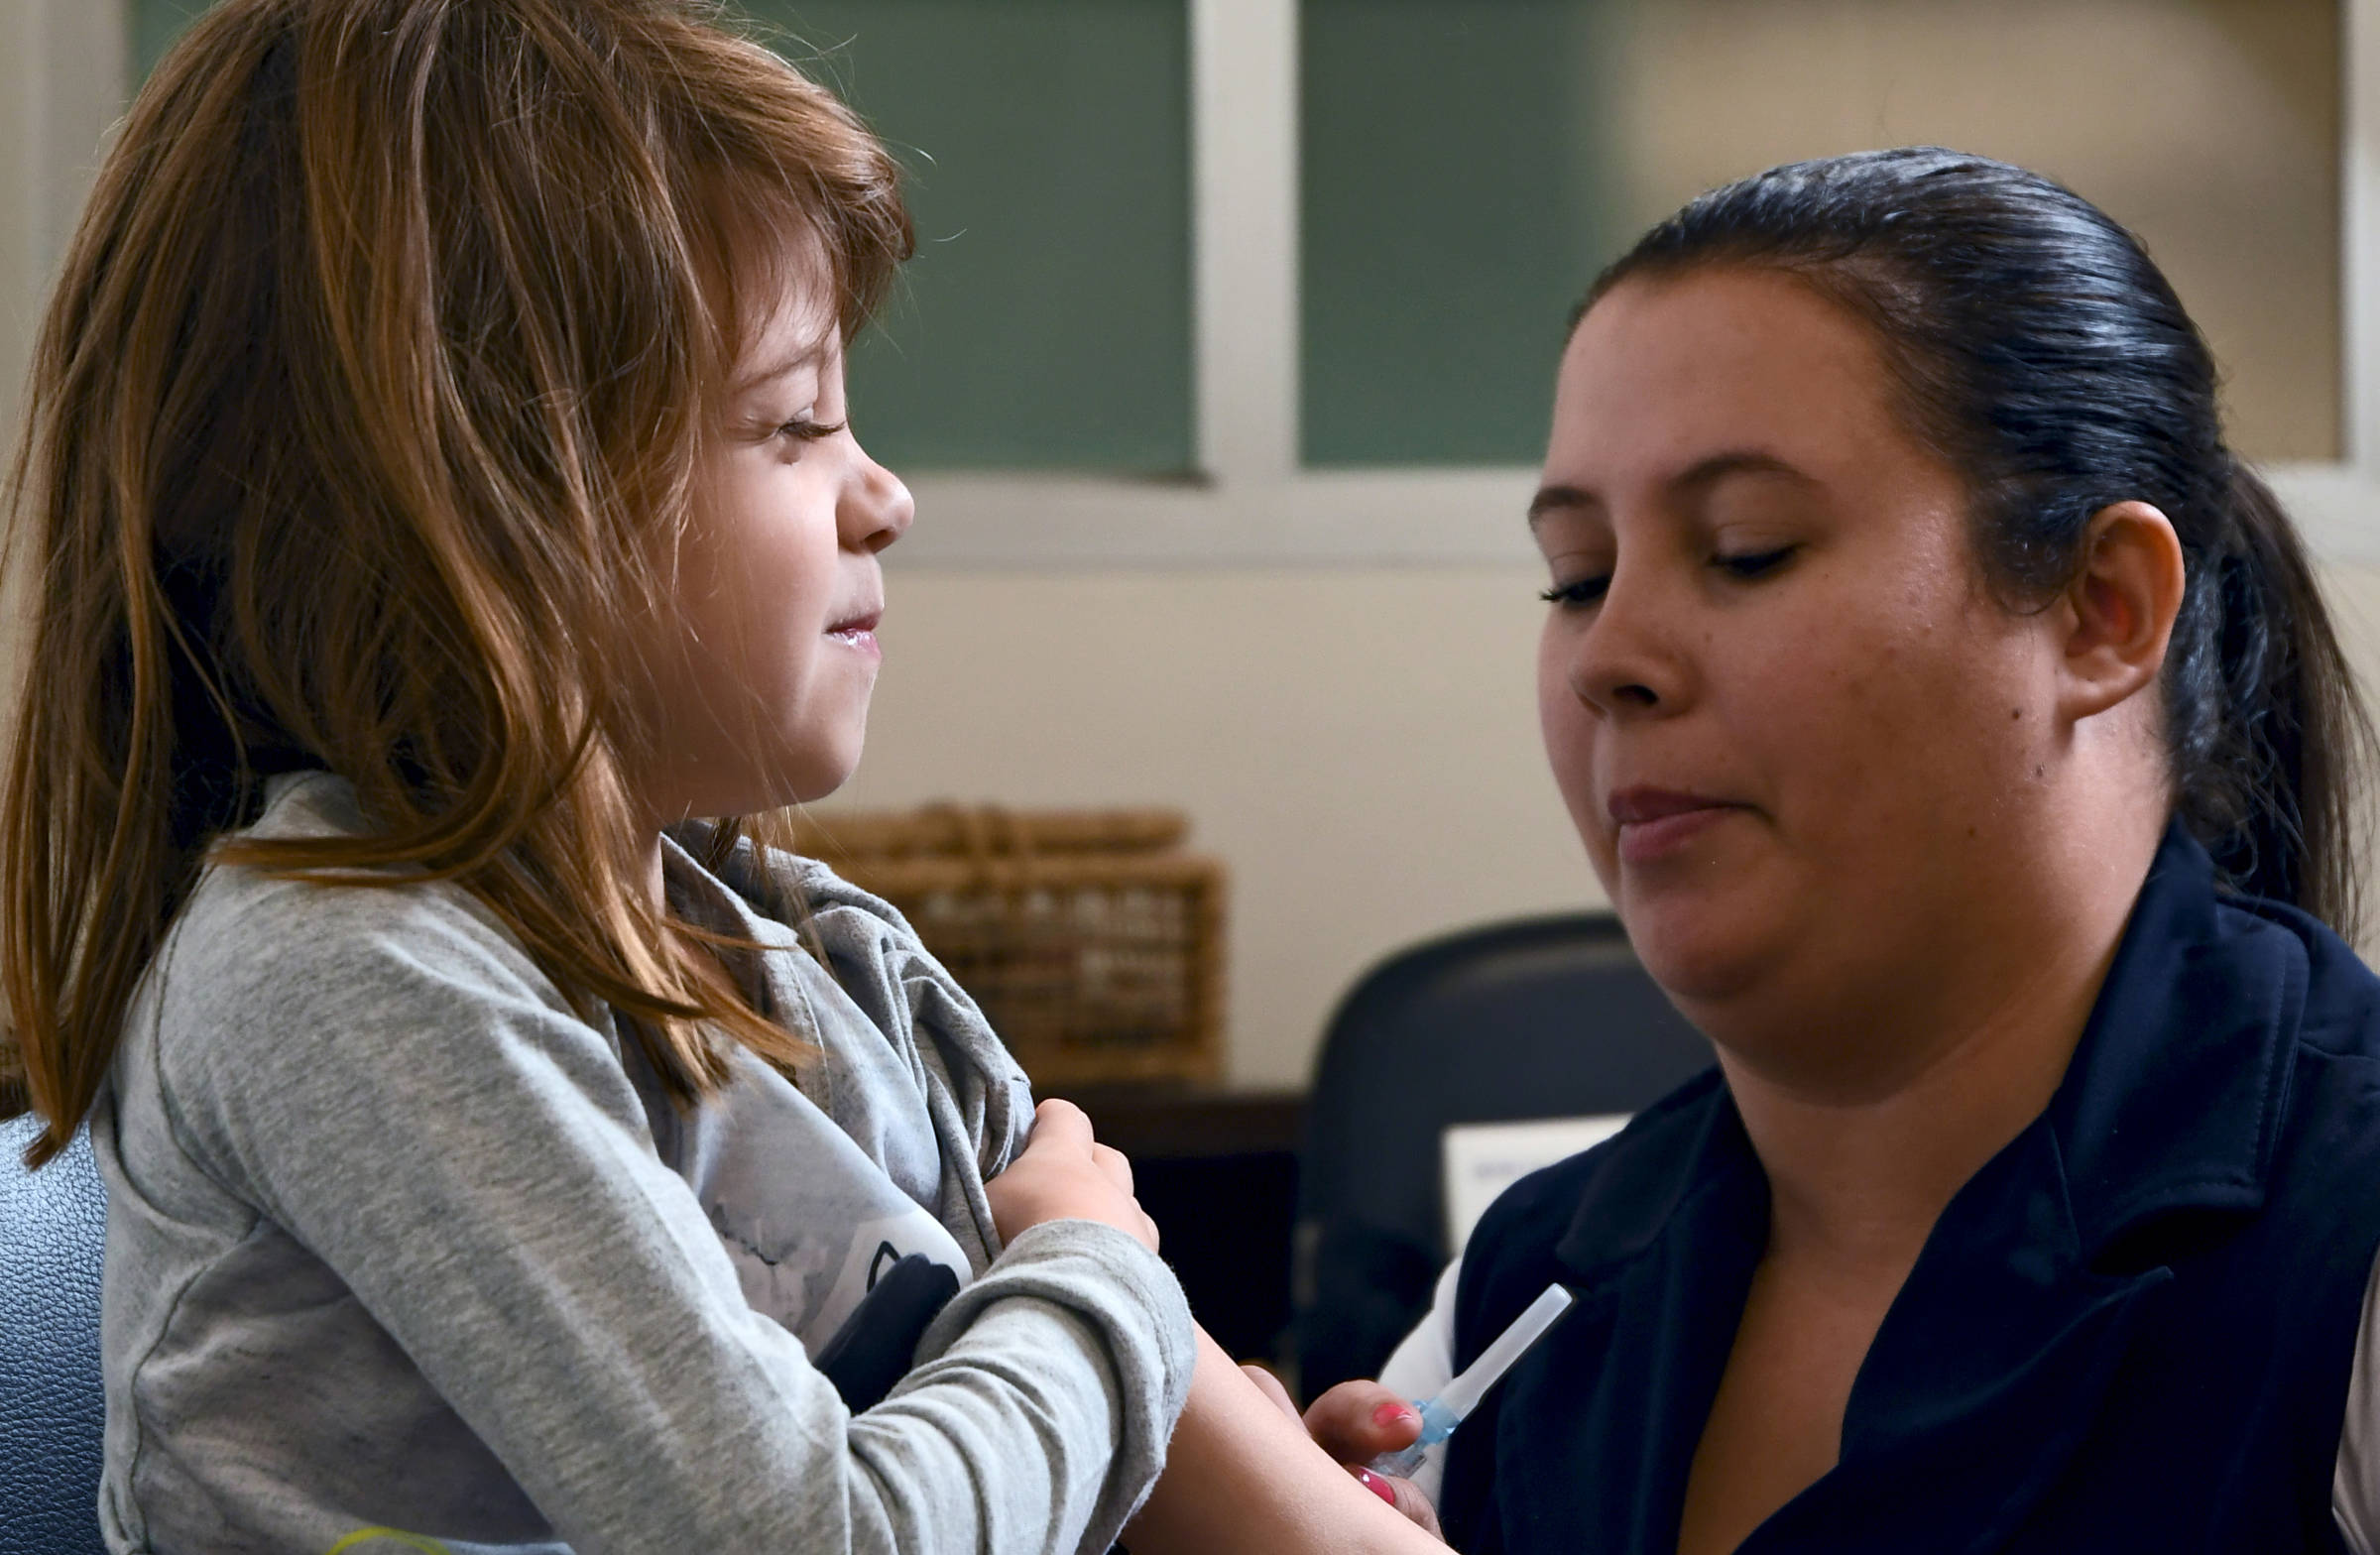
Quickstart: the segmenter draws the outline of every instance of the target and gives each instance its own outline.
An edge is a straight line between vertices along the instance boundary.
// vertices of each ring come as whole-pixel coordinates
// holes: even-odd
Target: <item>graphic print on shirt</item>
[[[966,1252],[938,1217],[892,1179],[869,1153],[781,1075],[740,1052],[729,1060],[735,1077],[708,1105],[657,1134],[664,1160],[688,1181],[729,1257],[747,1303],[795,1334],[812,1354],[836,1332],[885,1267],[913,1253],[950,1268],[964,1285],[975,1277]]]
[[[811,1352],[834,1334],[875,1285],[879,1277],[901,1258],[915,1253],[952,1269],[963,1286],[973,1277],[955,1242],[939,1223],[919,1209],[855,1227],[840,1273],[807,1326],[800,1333]]]

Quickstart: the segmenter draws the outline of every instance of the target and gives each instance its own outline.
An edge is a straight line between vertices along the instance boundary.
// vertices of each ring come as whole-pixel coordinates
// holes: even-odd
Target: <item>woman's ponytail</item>
[[[2215,542],[2188,559],[2194,574],[2168,655],[2167,709],[2178,814],[2236,891],[2296,904],[2351,938],[2360,926],[2360,845],[2369,822],[2357,779],[2371,769],[2376,739],[2301,539],[2275,494],[2249,466],[2224,454],[2216,481],[2224,522],[2208,528]]]

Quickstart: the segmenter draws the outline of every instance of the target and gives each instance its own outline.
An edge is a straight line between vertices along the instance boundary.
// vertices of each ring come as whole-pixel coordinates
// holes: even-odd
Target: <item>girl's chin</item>
[[[855,774],[859,765],[860,747],[855,740],[846,757],[840,752],[826,760],[812,759],[797,773],[787,775],[788,780],[780,790],[784,796],[778,800],[777,807],[818,802],[829,797],[846,784]]]
[[[753,814],[825,800],[839,789],[856,774],[863,743],[857,733],[847,742],[838,741],[827,747],[805,742],[780,748],[746,780],[709,795],[714,807],[693,811],[702,814]]]

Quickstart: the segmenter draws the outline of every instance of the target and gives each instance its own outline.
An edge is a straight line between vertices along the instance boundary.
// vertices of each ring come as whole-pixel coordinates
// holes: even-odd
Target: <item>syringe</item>
[[[1423,1422],[1421,1434],[1410,1447],[1375,1458],[1369,1466],[1374,1473],[1409,1479],[1430,1448],[1449,1438],[1480,1400],[1570,1307],[1574,1297],[1559,1284],[1550,1286],[1465,1370],[1449,1381],[1434,1397],[1415,1402]]]

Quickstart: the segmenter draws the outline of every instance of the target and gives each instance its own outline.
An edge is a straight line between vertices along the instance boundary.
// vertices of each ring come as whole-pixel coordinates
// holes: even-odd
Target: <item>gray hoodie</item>
[[[323,887],[216,867],[197,886],[141,988],[91,1133],[111,1196],[104,1294],[107,1459],[99,1511],[112,1549],[178,1555],[344,1551],[1061,1552],[1104,1550],[1153,1482],[1193,1365],[1192,1326],[1178,1285],[1162,1262],[1122,1232],[1086,1221],[1051,1222],[1000,1246],[982,1188],[1019,1149],[1031,1121],[1027,1085],[975,1009],[893,909],[812,864],[743,848],[716,877],[671,841],[663,872],[679,911],[767,946],[735,969],[768,1013],[820,1047],[791,1081],[736,1046],[725,1093],[680,1117],[615,1021],[586,1022],[478,901],[452,886]],[[885,1402],[854,1416],[807,1359],[863,1294],[888,1254],[925,1253],[968,1282],[921,1342],[917,1366]],[[324,774],[275,780],[257,836],[362,832],[351,788]],[[810,902],[831,975],[781,920],[792,892]]]

